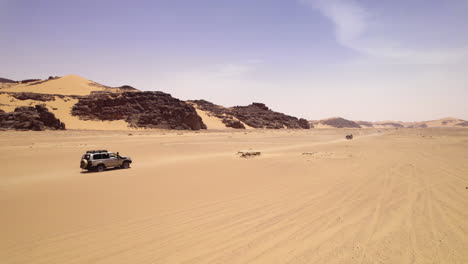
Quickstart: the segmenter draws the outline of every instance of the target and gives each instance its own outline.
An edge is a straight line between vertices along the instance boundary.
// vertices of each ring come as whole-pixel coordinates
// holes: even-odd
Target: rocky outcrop
[[[4,78],[0,78],[0,83],[17,83],[17,81],[12,80]]]
[[[50,101],[54,101],[55,99],[54,95],[50,94],[33,93],[29,93],[25,92],[23,93],[7,93],[11,96],[18,100],[32,100],[45,102]]]
[[[129,85],[122,85],[124,86],[116,87],[119,89],[123,91],[139,91],[139,90]]]
[[[335,118],[332,118],[324,120],[321,120],[320,123],[334,127],[339,128],[361,128],[361,126],[355,122],[350,120],[349,120],[339,117]]]
[[[25,130],[29,130],[42,131],[47,129],[56,130],[64,130],[66,125],[58,120],[53,113],[49,112],[45,106],[41,105],[37,105],[34,107],[27,106],[22,107],[18,107],[12,112],[0,112],[0,128],[3,129]]]
[[[468,121],[466,121],[462,122],[455,125],[460,126],[467,127],[468,125]]]
[[[251,105],[245,106],[238,106],[230,108],[231,114],[241,121],[250,126],[256,128],[263,128],[276,129],[285,128],[302,129],[306,129],[310,128],[309,123],[305,120],[301,120],[295,117],[289,116],[282,113],[271,111],[265,104],[259,103],[252,103]]]
[[[20,83],[25,84],[25,83],[29,83],[41,81],[41,79],[24,79],[26,80],[21,80]]]
[[[82,119],[87,120],[125,120],[131,127],[152,128],[172,129],[187,130],[195,130],[206,129],[206,126],[196,112],[194,107],[178,99],[174,98],[169,94],[161,92],[134,92],[112,93],[104,93],[93,93],[92,95],[80,97],[78,102],[72,109],[72,115],[78,116]]]
[[[305,129],[309,129],[310,127],[309,122],[304,119],[300,119],[277,112],[275,112],[268,108],[265,104],[259,103],[253,103],[247,106],[237,106],[229,108],[223,107],[204,100],[194,100],[189,102],[196,104],[201,110],[206,111],[222,120],[228,127],[239,128],[246,128],[242,123],[254,128],[261,128],[278,129],[282,128]]]
[[[245,127],[243,123],[238,120],[233,119],[235,118],[229,117],[224,117],[222,120],[222,122],[227,126],[225,127],[229,127],[237,129],[245,129]]]

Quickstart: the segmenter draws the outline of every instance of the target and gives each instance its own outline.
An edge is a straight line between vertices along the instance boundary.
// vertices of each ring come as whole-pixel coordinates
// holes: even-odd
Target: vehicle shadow
[[[100,173],[104,173],[113,171],[118,170],[125,170],[125,169],[118,167],[114,167],[116,168],[107,168],[103,171],[101,172],[90,170],[91,171],[87,170],[81,170],[80,173],[83,174],[89,174]]]

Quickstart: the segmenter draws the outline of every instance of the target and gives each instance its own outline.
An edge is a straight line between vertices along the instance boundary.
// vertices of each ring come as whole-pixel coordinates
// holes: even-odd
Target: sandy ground
[[[122,132],[106,131],[0,132],[0,163],[3,167],[0,179],[0,263],[342,263],[468,263],[468,130],[447,129],[395,130],[378,133],[374,130],[352,130],[356,140],[346,141],[342,138],[349,130],[282,131],[170,132]],[[109,170],[102,173],[82,173],[79,167],[80,156],[86,149],[104,148],[132,156],[134,163],[129,170]],[[251,149],[263,152],[260,157],[241,159],[235,154],[238,150]]]

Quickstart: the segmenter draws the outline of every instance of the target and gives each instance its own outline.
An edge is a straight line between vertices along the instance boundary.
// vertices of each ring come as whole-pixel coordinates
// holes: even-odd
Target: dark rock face
[[[192,106],[163,92],[124,92],[122,93],[95,93],[90,96],[80,97],[78,103],[72,108],[72,115],[78,116],[82,119],[87,120],[125,120],[130,126],[135,127],[188,130],[195,130],[206,129],[206,125],[202,121]]]
[[[309,124],[306,120],[302,121],[295,117],[289,116],[282,113],[271,111],[266,105],[259,103],[254,103],[247,106],[238,106],[230,108],[231,114],[241,121],[250,126],[256,128],[261,128],[278,129],[283,128],[302,129],[306,129],[311,128]]]
[[[321,121],[323,124],[332,126],[338,128],[361,128],[361,126],[355,122],[343,118],[337,117],[339,118],[333,118]]]
[[[45,106],[41,105],[37,105],[34,107],[19,107],[14,110],[14,112],[0,112],[0,128],[5,129],[25,130],[29,130],[42,131],[47,129],[58,130],[65,130],[65,124],[61,122],[57,119],[53,113],[49,112]]]
[[[28,100],[28,99],[32,100],[45,102],[48,101],[54,101],[55,99],[54,95],[49,94],[45,94],[35,93],[23,92],[25,93],[9,93],[9,95],[19,100]]]
[[[24,84],[25,83],[29,83],[34,82],[41,81],[41,79],[26,79],[19,82]]]
[[[305,129],[309,129],[314,127],[308,120],[301,118],[298,121],[298,123],[301,127]]]
[[[237,129],[245,129],[245,127],[243,123],[238,120],[236,120],[231,117],[224,117],[222,120],[222,122],[227,126],[225,127],[229,127]]]
[[[17,81],[12,80],[4,78],[0,78],[0,83],[17,83]]]
[[[254,128],[261,128],[278,129],[282,128],[305,129],[309,129],[310,125],[308,121],[304,119],[300,119],[273,111],[264,104],[260,103],[253,103],[247,106],[238,106],[227,108],[219,106],[204,100],[195,100],[190,102],[197,104],[202,110],[210,112],[217,117],[222,119],[225,124],[229,127],[238,128],[245,128],[242,123],[231,117],[233,117]]]

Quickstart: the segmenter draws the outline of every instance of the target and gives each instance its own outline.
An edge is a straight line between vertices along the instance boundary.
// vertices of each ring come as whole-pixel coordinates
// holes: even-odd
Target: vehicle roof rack
[[[106,150],[88,150],[90,151],[86,151],[86,153],[96,153],[109,152]]]

